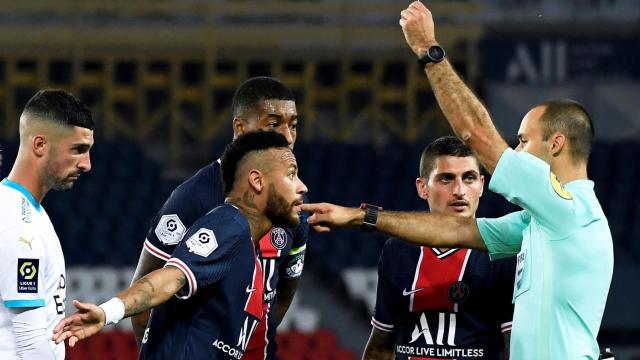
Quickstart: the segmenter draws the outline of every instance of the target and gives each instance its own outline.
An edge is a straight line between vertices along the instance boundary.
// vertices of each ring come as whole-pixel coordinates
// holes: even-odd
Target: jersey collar
[[[20,192],[31,204],[37,211],[41,211],[42,208],[40,203],[37,202],[34,197],[30,194],[28,190],[21,185],[7,178],[4,178],[0,183],[4,185]]]
[[[594,182],[590,180],[582,179],[578,179],[580,180],[574,180],[567,183],[563,185],[566,189],[570,190],[575,189],[583,189],[592,190],[594,187]]]

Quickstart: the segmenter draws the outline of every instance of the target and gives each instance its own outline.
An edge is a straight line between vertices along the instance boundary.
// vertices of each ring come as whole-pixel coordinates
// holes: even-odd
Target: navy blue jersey
[[[379,262],[377,296],[375,311],[371,323],[377,329],[394,334],[396,359],[499,359],[499,354],[504,347],[503,332],[510,330],[513,311],[511,300],[515,270],[515,257],[491,263],[487,253],[468,249],[450,249],[446,251],[407,244],[395,239],[389,239],[383,249]]]
[[[187,283],[176,296],[153,310],[148,327],[143,337],[140,359],[240,359],[247,347],[251,336],[263,315],[264,308],[261,264],[257,259],[247,220],[235,206],[228,204],[217,208],[195,222],[185,235],[185,240],[180,242],[165,266],[173,266],[181,270],[185,275]]]
[[[148,252],[167,262],[177,245],[194,222],[212,209],[224,203],[224,187],[221,176],[219,160],[202,168],[194,175],[176,188],[152,220],[143,246]],[[245,355],[245,359],[275,359],[276,347],[275,341],[276,333],[276,289],[279,278],[296,278],[302,275],[308,232],[308,224],[302,220],[300,225],[294,229],[274,228],[260,240],[260,252],[258,256],[262,264],[264,277],[264,299],[268,311],[257,330]]]

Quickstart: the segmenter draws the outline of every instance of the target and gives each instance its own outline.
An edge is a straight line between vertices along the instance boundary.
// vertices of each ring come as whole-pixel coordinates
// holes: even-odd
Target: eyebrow
[[[455,174],[451,172],[442,172],[434,174],[434,177],[439,178],[437,177],[451,176],[455,176]]]
[[[276,113],[272,113],[270,112],[266,114],[268,115],[266,116],[271,117],[275,117],[280,119],[284,118],[284,116],[280,114]],[[298,115],[296,114],[294,114],[290,117],[295,120],[299,119],[298,118]]]
[[[433,176],[436,177],[452,176],[454,177],[457,175],[456,174],[452,172],[440,172],[442,173],[437,173]],[[480,174],[478,171],[474,170],[468,170],[462,173],[462,175],[463,177],[469,175],[476,175],[476,176]]]

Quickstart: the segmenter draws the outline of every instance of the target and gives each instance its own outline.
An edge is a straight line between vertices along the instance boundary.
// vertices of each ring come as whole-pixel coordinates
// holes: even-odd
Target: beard
[[[269,187],[266,211],[266,215],[271,221],[274,227],[291,228],[296,227],[300,221],[298,216],[293,214],[293,203],[288,203],[285,198],[280,195],[275,189],[272,183]]]
[[[70,174],[62,176],[59,175],[56,169],[57,167],[50,159],[45,165],[43,174],[45,183],[49,185],[50,189],[58,191],[65,191],[69,190],[73,187],[74,183],[73,181],[69,179],[71,176],[75,176],[80,174]]]

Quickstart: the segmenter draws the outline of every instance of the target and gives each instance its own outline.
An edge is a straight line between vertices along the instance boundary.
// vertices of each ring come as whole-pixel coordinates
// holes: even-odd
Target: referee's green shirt
[[[492,259],[518,254],[513,299],[515,306],[511,339],[510,358],[535,360],[556,359],[598,359],[599,349],[596,338],[600,326],[613,271],[613,253],[612,240],[608,223],[593,190],[593,182],[588,180],[577,180],[561,185],[546,162],[528,153],[515,151],[509,148],[502,155],[491,180],[489,188],[525,210],[494,219],[478,219],[478,227]]]

